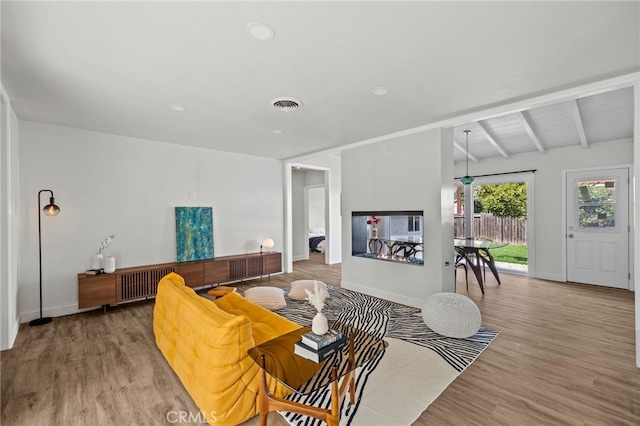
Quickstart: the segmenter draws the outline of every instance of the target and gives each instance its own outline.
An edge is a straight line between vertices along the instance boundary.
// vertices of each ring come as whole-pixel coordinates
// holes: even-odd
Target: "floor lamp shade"
[[[49,190],[40,190],[38,193],[38,226],[39,248],[39,311],[40,315],[38,319],[31,320],[29,324],[31,326],[37,326],[46,324],[52,321],[52,317],[43,317],[42,296],[42,251],[41,234],[42,236],[41,227],[41,219],[42,213],[48,216],[57,216],[61,210],[55,203],[53,191]],[[50,192],[50,199],[49,203],[41,211],[41,192]]]
[[[60,209],[55,203],[55,199],[52,195],[50,198],[50,203],[43,208],[43,211],[45,215],[50,216],[56,216],[60,213]]]

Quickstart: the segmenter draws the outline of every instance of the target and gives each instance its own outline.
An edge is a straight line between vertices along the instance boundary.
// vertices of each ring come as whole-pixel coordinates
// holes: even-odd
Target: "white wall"
[[[18,254],[19,242],[19,205],[18,120],[12,108],[10,99],[0,83],[0,95],[3,101],[2,110],[2,118],[0,128],[0,267],[0,350],[8,349],[12,347],[18,332],[20,321],[18,306],[18,272],[19,258]]]
[[[560,281],[564,280],[562,246],[565,232],[562,227],[562,210],[564,202],[562,195],[563,170],[605,166],[625,165],[633,163],[633,141],[630,139],[618,141],[591,144],[587,150],[579,146],[546,151],[544,155],[536,152],[514,155],[508,160],[501,157],[488,158],[476,163],[470,161],[469,170],[470,175],[478,175],[535,169],[534,178],[534,205],[535,277],[545,279]],[[455,176],[463,176],[465,163],[455,163]]]
[[[451,130],[432,130],[425,132],[342,151],[342,181],[343,247],[342,286],[376,296],[421,308],[428,294],[444,291],[454,291],[453,269],[450,264],[453,258],[453,210],[451,204],[453,197],[453,146]],[[356,211],[372,211],[377,210],[424,210],[424,266],[409,265],[351,256],[351,212]],[[389,176],[402,176],[396,180]]]
[[[308,195],[308,228],[311,230],[316,229],[325,228],[325,190],[323,186],[321,187],[310,187],[307,189]]]
[[[40,189],[52,189],[61,211],[57,217],[42,216],[43,280],[44,315],[55,316],[77,312],[77,273],[89,268],[90,257],[104,238],[115,233],[115,238],[104,254],[116,256],[117,268],[176,261],[174,206],[209,206],[213,208],[214,236],[214,250],[216,256],[256,252],[265,237],[273,238],[277,247],[283,247],[283,170],[281,161],[182,146],[31,122],[20,121],[21,232],[19,302],[23,322],[38,317],[38,267],[37,194]]]

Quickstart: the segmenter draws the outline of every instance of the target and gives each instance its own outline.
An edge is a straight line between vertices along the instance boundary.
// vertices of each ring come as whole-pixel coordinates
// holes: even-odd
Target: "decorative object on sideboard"
[[[322,314],[322,310],[324,307],[324,302],[328,295],[328,292],[325,286],[322,286],[314,279],[314,291],[305,290],[309,302],[317,311],[317,313],[312,320],[312,331],[314,334],[321,335],[325,334],[329,330],[327,318]]]
[[[109,257],[104,258],[104,272],[110,274],[115,272],[116,268],[115,261],[115,257],[111,256],[107,256]]]
[[[268,238],[264,240],[261,246],[261,253],[263,250],[268,253],[271,252],[275,244],[273,240],[274,239]]]
[[[39,307],[40,317],[29,322],[29,326],[37,326],[46,324],[52,321],[52,317],[43,317],[42,296],[42,254],[41,231],[41,224],[40,197],[42,192],[48,192],[51,194],[49,203],[42,210],[43,213],[48,216],[57,216],[61,209],[55,204],[54,193],[50,190],[40,190],[38,193],[38,224],[39,246]]]
[[[101,271],[103,266],[103,258],[102,254],[93,254],[91,257],[91,262],[90,269],[97,272]]]
[[[99,273],[103,270],[104,266],[103,259],[104,261],[102,252],[110,245],[115,235],[110,235],[101,242],[98,249],[97,253],[92,255],[91,260],[91,269]]]

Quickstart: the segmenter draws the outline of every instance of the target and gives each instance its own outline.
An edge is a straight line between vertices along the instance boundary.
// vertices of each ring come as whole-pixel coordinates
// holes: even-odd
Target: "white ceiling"
[[[35,121],[206,148],[283,159],[334,148],[473,113],[640,70],[640,2],[396,2],[267,2],[91,2],[17,2],[1,1],[1,78],[19,119]],[[631,137],[633,94],[628,88],[514,114],[454,126],[457,147],[464,148],[464,128],[471,129],[469,153],[476,159],[536,150],[581,143],[575,106],[583,126],[586,143]],[[258,21],[274,27],[275,38],[261,42],[248,36],[246,24]],[[284,112],[271,108],[270,100],[287,95],[305,103],[298,111]],[[378,87],[389,88],[387,96],[376,96],[371,92]],[[170,110],[172,103],[186,107],[184,113]],[[464,159],[464,151],[456,148],[456,160]],[[492,137],[500,149],[487,142]]]

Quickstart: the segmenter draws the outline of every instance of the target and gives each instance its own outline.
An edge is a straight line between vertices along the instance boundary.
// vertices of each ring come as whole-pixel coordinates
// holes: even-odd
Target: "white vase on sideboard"
[[[107,273],[114,273],[116,269],[115,262],[115,257],[111,256],[109,256],[104,259],[104,272]]]
[[[98,271],[103,268],[103,255],[101,254],[93,254],[91,258],[91,268],[89,269]]]

